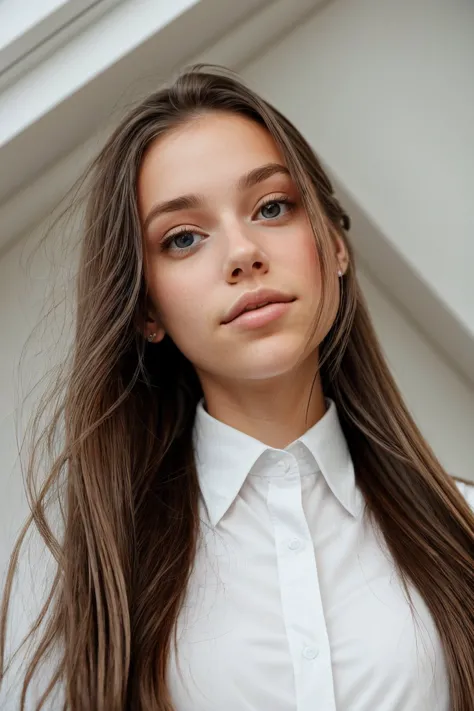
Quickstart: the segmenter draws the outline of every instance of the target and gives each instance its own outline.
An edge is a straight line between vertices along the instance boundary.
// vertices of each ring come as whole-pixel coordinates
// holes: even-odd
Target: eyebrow
[[[187,194],[155,205],[151,209],[144,222],[143,229],[145,232],[153,219],[161,215],[188,209],[195,209],[203,205],[204,200],[203,196],[196,194]],[[286,176],[290,176],[289,170],[283,165],[273,162],[258,167],[250,171],[239,179],[237,185],[239,191],[247,190],[261,182],[266,180],[276,174],[281,174]]]

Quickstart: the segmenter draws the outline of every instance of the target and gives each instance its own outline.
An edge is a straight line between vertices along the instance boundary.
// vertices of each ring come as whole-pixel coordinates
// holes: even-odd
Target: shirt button
[[[311,660],[317,657],[319,652],[316,648],[307,646],[309,647],[305,647],[303,651],[303,655],[306,659]]]
[[[302,544],[300,540],[295,538],[288,543],[288,548],[291,550],[295,551],[299,550],[302,546]]]
[[[288,473],[290,471],[291,467],[290,463],[289,462],[284,460],[280,460],[278,463],[278,467],[280,468],[282,472]]]

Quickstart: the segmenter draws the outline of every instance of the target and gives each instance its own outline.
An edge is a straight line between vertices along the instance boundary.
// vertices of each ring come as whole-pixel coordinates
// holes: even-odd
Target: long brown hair
[[[322,286],[333,271],[330,245],[336,232],[345,240],[351,261],[344,278],[337,320],[320,346],[320,373],[325,395],[335,400],[354,462],[358,485],[365,496],[366,510],[381,530],[407,589],[411,582],[423,596],[437,625],[447,662],[453,711],[472,711],[474,695],[474,515],[415,425],[389,372],[357,282],[354,255],[347,237],[350,222],[334,195],[330,181],[308,143],[288,120],[228,72],[200,66],[181,74],[169,87],[158,90],[129,112],[106,143],[87,174],[89,188],[77,281],[75,333],[72,354],[48,402],[56,403],[52,422],[36,436],[28,463],[27,482],[31,498],[31,515],[12,555],[4,596],[1,620],[0,673],[4,673],[8,610],[20,549],[30,526],[36,526],[56,561],[57,573],[33,631],[42,630],[23,679],[21,710],[32,681],[53,649],[58,653],[56,666],[37,706],[38,711],[57,685],[64,689],[64,708],[73,711],[173,710],[166,683],[168,655],[195,554],[199,526],[198,509],[199,489],[192,448],[193,413],[202,392],[193,368],[168,337],[157,345],[146,342],[141,331],[147,304],[142,237],[136,197],[137,176],[144,152],[154,139],[204,111],[231,111],[245,116],[265,126],[282,152],[311,222],[320,257]],[[64,512],[63,535],[54,535],[46,507],[61,480]],[[48,452],[52,460],[46,480],[36,487],[40,451]],[[58,431],[63,434],[61,451],[53,453]],[[32,426],[39,429],[40,409]],[[324,290],[318,317],[325,307]]]

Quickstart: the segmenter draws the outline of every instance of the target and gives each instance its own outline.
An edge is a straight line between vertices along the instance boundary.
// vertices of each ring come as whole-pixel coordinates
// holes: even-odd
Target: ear
[[[150,306],[147,311],[147,315],[144,322],[137,324],[137,329],[143,336],[147,340],[153,343],[161,342],[166,334],[166,332],[154,308]]]
[[[165,330],[161,324],[157,321],[147,319],[146,324],[143,330],[143,334],[145,338],[149,341],[153,343],[157,343],[161,342],[166,334]]]
[[[349,263],[349,255],[345,243],[343,239],[340,235],[336,234],[334,235],[335,249],[335,256],[338,264],[338,268],[345,274],[347,270]]]

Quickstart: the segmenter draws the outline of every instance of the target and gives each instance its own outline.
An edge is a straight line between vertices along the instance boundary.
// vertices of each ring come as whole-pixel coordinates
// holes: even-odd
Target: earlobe
[[[338,235],[335,237],[336,241],[336,258],[338,267],[338,276],[342,276],[346,273],[348,266],[348,254],[346,246],[343,239]]]
[[[158,343],[162,341],[166,333],[161,323],[157,312],[151,303],[148,303],[147,315],[144,322],[142,322],[141,331],[144,338],[151,343]]]
[[[166,332],[159,322],[157,318],[149,314],[143,322],[143,320],[136,324],[136,328],[141,337],[151,343],[156,343],[161,342],[166,334]]]
[[[163,328],[157,328],[157,329],[153,331],[146,335],[147,340],[152,343],[157,343],[161,342],[164,338],[165,334],[165,332]]]
[[[161,324],[157,317],[153,317],[149,315],[146,320],[143,330],[143,335],[149,343],[158,343],[162,341],[165,335],[165,330]]]

